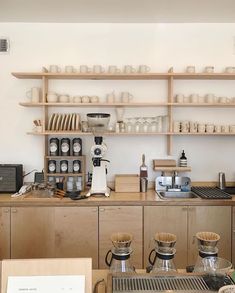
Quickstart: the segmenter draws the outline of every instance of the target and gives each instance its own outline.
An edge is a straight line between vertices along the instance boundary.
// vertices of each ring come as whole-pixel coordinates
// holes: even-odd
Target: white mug
[[[132,98],[133,100],[133,96],[128,92],[122,92],[121,95],[121,102],[124,103],[129,103]]]
[[[218,100],[219,103],[227,103],[227,97],[219,97]]]
[[[50,65],[49,68],[49,72],[53,73],[57,73],[61,72],[61,70],[59,66],[57,65]]]
[[[206,66],[204,70],[205,73],[213,73],[214,71],[214,66]]]
[[[99,103],[99,97],[97,96],[91,96],[90,98],[90,102],[93,103]]]
[[[116,99],[115,94],[114,92],[107,94],[106,99],[107,103],[115,103]]]
[[[54,92],[48,92],[47,95],[47,102],[49,103],[58,102],[58,95]]]
[[[195,73],[195,66],[187,66],[186,68],[186,72],[189,73]]]
[[[177,94],[175,98],[176,102],[179,103],[183,103],[184,101],[184,95],[182,94]]]
[[[149,66],[145,65],[139,65],[138,72],[141,73],[146,73],[150,71],[151,69]]]
[[[80,65],[80,73],[89,73],[90,72],[90,68],[86,65]]]
[[[81,99],[82,103],[89,103],[90,101],[90,97],[88,96],[82,96]]]
[[[108,73],[112,74],[116,74],[121,72],[121,70],[115,65],[110,65],[108,68]]]
[[[67,65],[66,67],[65,65],[65,72],[68,73],[75,73],[76,72],[75,68],[71,65]]]
[[[73,98],[73,102],[76,103],[81,103],[81,96],[74,96]]]
[[[215,95],[213,94],[206,94],[205,97],[205,101],[208,103],[214,103],[215,101]]]
[[[199,99],[199,95],[197,94],[191,94],[190,97],[190,102],[193,103],[198,103]]]
[[[129,74],[135,73],[136,71],[135,67],[134,69],[133,66],[129,65],[125,65],[124,67],[124,71],[123,69],[124,73]]]
[[[32,103],[38,103],[40,100],[40,88],[34,87],[32,88],[30,88],[32,89],[26,92],[26,96],[29,98]]]
[[[93,68],[93,73],[98,74],[104,73],[105,72],[104,68],[100,65],[94,65]]]
[[[198,99],[198,103],[202,103],[200,104],[205,103],[205,98],[203,96],[199,96]]]
[[[185,103],[189,103],[190,101],[190,97],[186,96],[184,96],[183,102]]]
[[[226,73],[235,73],[235,67],[229,66],[230,67],[226,67],[225,70]]]
[[[206,128],[205,125],[206,124],[201,123],[199,124],[198,125],[198,132],[201,133],[205,133]]]
[[[69,95],[60,95],[59,98],[59,102],[64,103],[65,103],[69,102],[70,98]]]

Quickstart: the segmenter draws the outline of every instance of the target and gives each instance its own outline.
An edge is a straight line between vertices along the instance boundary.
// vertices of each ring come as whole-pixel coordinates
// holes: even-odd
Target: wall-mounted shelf
[[[191,172],[191,167],[162,167],[158,166],[160,167],[154,167],[153,170],[155,171],[170,172]]]

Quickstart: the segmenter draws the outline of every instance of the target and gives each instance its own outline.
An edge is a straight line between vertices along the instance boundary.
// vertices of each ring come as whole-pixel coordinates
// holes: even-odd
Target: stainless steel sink
[[[157,193],[161,199],[183,199],[198,198],[197,194],[195,194],[195,193],[191,191],[187,192],[181,191],[161,191],[157,192]]]

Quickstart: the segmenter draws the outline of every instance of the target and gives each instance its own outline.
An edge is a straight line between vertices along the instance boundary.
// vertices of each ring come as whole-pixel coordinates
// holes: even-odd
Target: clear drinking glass
[[[150,127],[150,132],[157,132],[158,130],[158,122],[156,117],[151,117],[150,120],[151,118]]]
[[[150,119],[147,117],[143,117],[143,119],[142,128],[143,132],[147,133],[150,132],[150,124],[148,120]]]
[[[141,117],[135,117],[137,118],[133,118],[135,119],[135,124],[134,122],[135,128],[135,132],[137,133],[141,132],[141,128],[142,126],[141,121]]]
[[[134,127],[133,126],[132,119],[134,118],[126,118],[125,128],[125,132],[129,133],[133,132],[134,128],[133,130]]]

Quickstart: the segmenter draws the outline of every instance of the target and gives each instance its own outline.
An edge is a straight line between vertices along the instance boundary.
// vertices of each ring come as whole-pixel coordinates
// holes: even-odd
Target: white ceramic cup
[[[134,69],[133,66],[129,65],[125,65],[124,67],[124,71],[123,69],[124,73],[129,74],[135,73],[136,71],[135,67]]]
[[[181,132],[185,133],[189,132],[189,121],[182,121],[181,124]]]
[[[189,98],[190,102],[193,103],[198,103],[199,99],[199,95],[197,94],[191,94]]]
[[[69,95],[60,95],[59,98],[59,102],[63,103],[67,103],[71,100],[70,99]]]
[[[47,95],[47,102],[50,103],[58,102],[58,95],[54,92],[48,92]]]
[[[183,102],[185,103],[189,103],[190,101],[190,97],[186,96],[184,96]]]
[[[128,92],[122,92],[121,95],[121,102],[124,103],[129,103],[133,98],[133,96]]]
[[[198,125],[198,132],[201,133],[205,133],[206,128],[205,125],[206,124],[200,123]]]
[[[182,94],[177,94],[175,98],[176,102],[179,103],[183,103],[184,101],[184,95]]]
[[[229,133],[229,125],[222,125],[221,128],[221,132],[224,133]]]
[[[181,128],[181,122],[179,121],[173,121],[173,132],[177,133],[180,132]]]
[[[73,102],[76,103],[81,103],[81,96],[77,96],[79,95],[73,97]]]
[[[116,74],[121,72],[121,70],[115,65],[109,65],[108,69],[108,73],[112,74]]]
[[[204,68],[204,72],[207,73],[213,73],[214,71],[214,66],[207,66]]]
[[[106,102],[109,103],[115,103],[116,101],[116,97],[114,92],[107,94],[106,97]]]
[[[49,68],[49,72],[54,73],[60,73],[61,71],[60,67],[57,65],[50,65]]]
[[[186,68],[186,72],[189,73],[195,73],[196,69],[195,70],[195,66],[187,66]]]
[[[235,73],[235,67],[229,66],[230,67],[226,67],[225,70],[226,73]]]
[[[221,125],[215,125],[214,130],[216,133],[221,133],[222,132],[222,128]]]
[[[99,103],[99,97],[97,96],[91,96],[90,98],[90,102],[93,103]]]
[[[80,69],[79,67],[80,73],[87,74],[85,73],[90,73],[90,68],[86,65],[80,65]]]
[[[82,96],[81,99],[82,103],[89,103],[90,101],[90,97],[88,96]]]
[[[138,73],[146,73],[150,71],[151,69],[149,66],[145,65],[139,65],[138,69]]]
[[[68,66],[65,66],[65,72],[68,73],[75,73],[76,71],[74,67],[75,66],[70,65],[66,65]]]
[[[235,133],[235,125],[229,125],[229,130],[231,133]]]
[[[190,133],[196,133],[198,130],[198,126],[197,122],[190,121],[190,130],[189,128]]]
[[[206,132],[209,133],[213,133],[215,128],[216,127],[212,124],[206,124]]]
[[[219,97],[218,100],[219,103],[227,103],[227,97]]]
[[[94,65],[93,68],[93,73],[98,74],[104,73],[105,72],[104,68],[100,65]]]
[[[214,103],[215,101],[215,95],[213,94],[207,94],[206,93],[205,98],[206,103]]]
[[[200,104],[205,103],[205,99],[204,96],[199,96],[198,99],[198,103],[202,103]]]
[[[26,96],[29,98],[31,103],[38,103],[40,100],[40,88],[36,87],[31,88],[29,91],[26,92]]]

